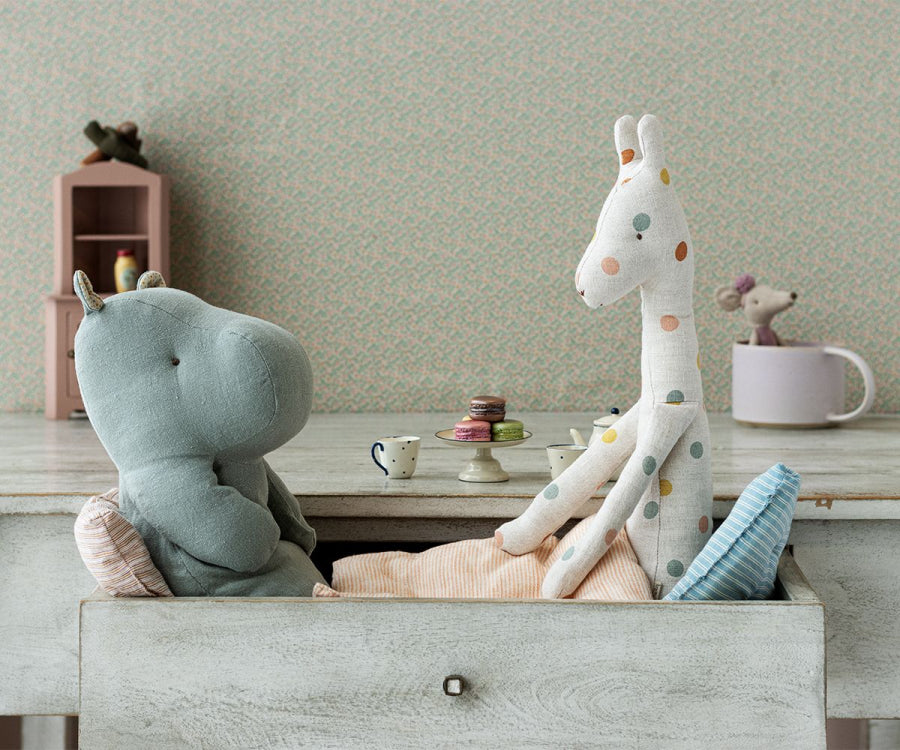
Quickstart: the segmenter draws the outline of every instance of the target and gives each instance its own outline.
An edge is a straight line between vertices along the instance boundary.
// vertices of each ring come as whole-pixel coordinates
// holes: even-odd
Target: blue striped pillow
[[[766,599],[772,594],[778,561],[788,538],[801,479],[796,472],[779,463],[752,481],[745,489],[728,516],[689,567],[686,573],[666,596],[664,600],[717,600]]]

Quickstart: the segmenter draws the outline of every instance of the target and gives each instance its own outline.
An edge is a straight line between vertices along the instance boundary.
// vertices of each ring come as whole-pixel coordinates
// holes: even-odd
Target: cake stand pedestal
[[[500,463],[492,454],[492,448],[511,447],[522,443],[531,437],[532,433],[523,430],[523,438],[515,440],[499,441],[469,441],[455,440],[453,428],[439,431],[434,435],[439,439],[450,445],[467,448],[475,448],[475,454],[457,477],[462,481],[480,483],[488,483],[508,481],[510,476],[502,467]]]

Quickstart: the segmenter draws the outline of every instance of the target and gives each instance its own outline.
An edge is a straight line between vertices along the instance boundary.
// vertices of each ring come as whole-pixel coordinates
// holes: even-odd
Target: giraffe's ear
[[[619,157],[620,168],[642,158],[642,153],[638,138],[636,121],[632,116],[626,115],[619,118],[615,124],[614,134],[617,153]]]
[[[650,114],[645,114],[637,124],[637,133],[644,160],[649,163],[661,166],[665,166],[665,156],[662,131],[661,125],[656,117]]]

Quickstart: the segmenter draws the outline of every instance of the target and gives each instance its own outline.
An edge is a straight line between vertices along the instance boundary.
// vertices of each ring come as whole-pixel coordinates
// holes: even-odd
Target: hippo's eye
[[[171,364],[174,366],[176,366],[180,364],[180,360],[176,357],[173,357],[171,360]]]

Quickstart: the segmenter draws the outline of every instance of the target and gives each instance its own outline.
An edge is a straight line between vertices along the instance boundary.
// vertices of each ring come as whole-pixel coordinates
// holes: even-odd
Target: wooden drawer
[[[81,605],[81,743],[88,748],[236,748],[305,746],[314,748],[509,747],[824,748],[824,607],[787,554],[780,563],[780,602],[616,603],[557,601],[360,599],[112,599],[96,594]],[[459,696],[445,693],[445,679],[458,674],[464,682]]]

